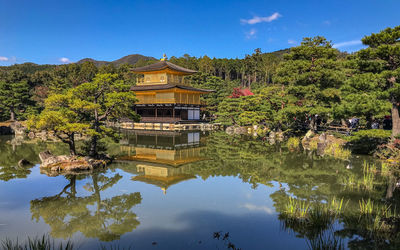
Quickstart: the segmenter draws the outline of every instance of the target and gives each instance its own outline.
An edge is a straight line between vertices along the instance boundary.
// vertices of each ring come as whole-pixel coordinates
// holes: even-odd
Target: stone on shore
[[[112,160],[108,157],[103,157],[100,159],[96,159],[88,157],[78,156],[71,156],[63,155],[57,156],[53,155],[50,151],[46,151],[39,153],[39,157],[42,163],[40,167],[48,172],[75,172],[90,171],[92,170],[106,167]]]

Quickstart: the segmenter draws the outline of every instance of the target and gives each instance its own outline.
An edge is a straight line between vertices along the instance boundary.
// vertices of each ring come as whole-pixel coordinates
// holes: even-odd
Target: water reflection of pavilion
[[[184,133],[176,132],[165,132],[163,133],[151,131],[137,131],[126,134],[125,138],[121,143],[121,149],[123,156],[119,157],[119,160],[128,161],[136,165],[133,169],[131,164],[123,170],[137,175],[132,178],[133,181],[139,181],[158,186],[165,192],[172,185],[197,177],[191,173],[191,163],[203,160],[205,159],[200,155],[203,148],[200,138],[200,132],[188,132]]]

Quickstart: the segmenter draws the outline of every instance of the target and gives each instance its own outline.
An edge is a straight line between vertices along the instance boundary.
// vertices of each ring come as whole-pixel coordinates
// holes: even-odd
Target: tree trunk
[[[317,130],[316,127],[316,122],[315,115],[312,115],[311,118],[310,122],[309,127],[312,131],[316,131]]]
[[[94,190],[94,195],[97,201],[97,211],[99,214],[101,207],[101,202],[100,187],[98,185],[98,174],[96,173],[92,175],[93,186]]]
[[[71,185],[70,191],[73,198],[74,196],[75,198],[76,192],[76,175],[72,176],[70,181]]]
[[[90,146],[89,155],[92,157],[96,157],[98,152],[97,151],[97,145],[98,137],[99,136],[95,135],[93,137],[92,135]],[[99,122],[98,113],[97,109],[94,110],[95,114],[93,128],[96,132],[99,132]],[[97,104],[97,103],[96,99],[94,103]]]
[[[70,151],[70,155],[75,156],[76,154],[76,150],[74,137],[74,133],[70,134],[72,135],[68,135],[69,138],[67,139],[69,139],[68,143]]]
[[[11,109],[10,110],[10,121],[15,121],[15,112],[13,108]]]
[[[396,103],[393,103],[392,106],[391,115],[392,113],[392,137],[398,136],[400,133],[400,120],[398,107]]]

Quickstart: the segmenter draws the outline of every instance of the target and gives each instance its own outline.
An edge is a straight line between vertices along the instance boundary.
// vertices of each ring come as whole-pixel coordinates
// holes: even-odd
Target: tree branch
[[[99,121],[105,119],[111,112],[114,108],[116,104],[115,102],[113,105],[109,107],[103,115],[99,116]]]

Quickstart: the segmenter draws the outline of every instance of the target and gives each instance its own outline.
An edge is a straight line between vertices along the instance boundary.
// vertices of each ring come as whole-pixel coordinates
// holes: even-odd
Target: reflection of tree
[[[141,223],[137,220],[137,216],[131,210],[133,206],[140,204],[142,199],[140,193],[125,194],[105,199],[101,199],[101,192],[116,184],[123,177],[117,174],[112,177],[97,173],[91,174],[92,182],[85,185],[84,188],[93,194],[88,196],[80,197],[76,195],[76,176],[69,177],[70,183],[57,195],[34,200],[31,201],[31,208],[32,218],[38,220],[42,217],[45,222],[51,227],[51,236],[56,237],[67,238],[79,231],[87,237],[98,238],[103,241],[110,241],[118,239],[121,235],[134,229]]]
[[[12,136],[0,136],[0,180],[4,181],[8,181],[12,179],[21,178],[26,178],[31,172],[30,168],[34,165],[23,166],[19,166],[18,163],[21,159],[25,159],[33,164],[40,162],[38,156],[39,152],[48,149],[55,153],[63,152],[65,147],[59,145],[59,143],[26,143],[22,142],[17,145],[13,144]]]
[[[360,218],[359,205],[359,200],[372,199],[378,211],[384,204],[393,210],[400,207],[400,200],[399,193],[395,188],[397,178],[381,176],[375,171],[370,190],[361,186],[354,186],[354,183],[363,183],[365,176],[363,172],[363,158],[357,158],[351,159],[352,169],[346,169],[347,162],[327,157],[319,157],[312,153],[295,153],[266,144],[261,141],[250,140],[239,136],[231,136],[224,133],[214,133],[209,136],[205,155],[212,160],[191,164],[191,173],[206,179],[212,176],[235,176],[251,184],[255,187],[260,184],[270,185],[275,182],[280,185],[280,189],[270,195],[273,201],[276,211],[280,213],[279,217],[285,230],[292,231],[298,236],[306,239],[311,247],[319,247],[323,248],[332,246],[341,247],[343,242],[339,238],[349,238],[348,247],[354,248],[373,247],[377,248],[398,245],[400,226],[400,215],[393,215],[386,224],[391,229],[378,231],[373,225],[377,223],[376,216]],[[285,215],[285,210],[289,197],[312,204],[323,204],[328,203],[334,199],[343,199],[346,205],[342,212],[337,216],[333,217],[325,213],[313,213],[312,217],[306,220]],[[381,164],[377,164],[378,169]]]

